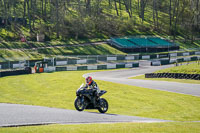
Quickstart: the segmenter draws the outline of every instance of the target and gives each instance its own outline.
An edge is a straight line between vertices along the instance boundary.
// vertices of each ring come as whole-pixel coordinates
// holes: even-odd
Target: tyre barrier
[[[24,70],[20,70],[8,71],[4,71],[0,72],[0,77],[11,76],[18,75],[31,74],[32,72],[31,68],[30,67],[26,67]]]
[[[147,73],[146,75],[145,73],[145,78],[167,78],[182,79],[187,79],[200,80],[200,74],[191,74],[177,73]]]

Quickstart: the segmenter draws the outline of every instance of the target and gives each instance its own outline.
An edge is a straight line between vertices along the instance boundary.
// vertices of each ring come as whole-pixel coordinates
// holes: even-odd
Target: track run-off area
[[[168,120],[164,120],[149,118],[139,117],[133,116],[129,116],[114,114],[103,114],[91,112],[80,112],[73,110],[62,109],[45,107],[38,106],[26,105],[12,104],[0,103],[0,127],[26,126],[33,125],[59,124],[75,124],[98,123],[106,123],[129,122],[144,122],[148,123],[155,122],[172,122]],[[133,77],[135,76],[153,72],[162,69],[170,67],[174,65],[158,66],[150,66],[150,61],[140,61],[140,67],[136,68],[105,71],[90,73],[83,75],[84,78],[89,75],[93,77],[94,79],[107,81],[117,83],[130,85],[153,89],[189,95],[200,97],[200,84],[194,84],[180,83],[161,81],[142,80],[134,79],[129,79],[129,77]]]

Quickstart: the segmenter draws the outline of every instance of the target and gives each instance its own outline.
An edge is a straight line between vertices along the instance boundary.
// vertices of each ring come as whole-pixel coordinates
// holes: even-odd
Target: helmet
[[[89,86],[92,82],[92,77],[88,76],[86,79],[86,82]]]

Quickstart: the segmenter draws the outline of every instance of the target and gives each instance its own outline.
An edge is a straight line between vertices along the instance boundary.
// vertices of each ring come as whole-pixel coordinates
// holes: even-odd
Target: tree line
[[[200,30],[200,4],[199,0],[0,0],[0,17],[6,27],[10,27],[9,18],[22,18],[23,26],[28,27],[30,33],[44,33],[51,38],[89,38],[101,36],[103,35],[108,36],[113,36],[126,35],[128,31],[134,30],[136,28],[143,32],[148,31],[155,31],[162,32],[175,37],[180,34],[186,39],[190,39],[193,41],[194,38],[199,36]],[[15,21],[10,22],[14,27],[19,26]]]

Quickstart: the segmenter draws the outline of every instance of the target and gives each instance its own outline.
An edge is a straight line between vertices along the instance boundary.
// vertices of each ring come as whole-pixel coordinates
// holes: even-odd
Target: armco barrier
[[[116,64],[116,68],[125,68],[125,64],[123,63],[119,64]]]
[[[97,63],[97,60],[88,59],[87,62],[87,64],[93,64]]]
[[[68,64],[67,61],[56,61],[56,66],[68,65],[66,64]]]
[[[153,59],[157,58],[157,55],[150,55],[150,59]]]
[[[150,55],[146,55],[142,56],[142,59],[146,59],[144,60],[149,59],[150,59]]]
[[[195,52],[193,51],[188,53],[190,54],[188,55],[195,55]]]
[[[145,78],[168,78],[183,79],[187,79],[200,80],[200,74],[191,74],[177,73],[147,73],[146,75],[145,73]]]
[[[56,67],[55,70],[58,71],[69,71],[84,70],[96,70],[111,69],[124,68],[128,68],[139,67],[139,63],[134,62],[132,63],[124,63],[112,64],[100,65],[96,65],[80,66],[74,66],[60,67]]]
[[[27,74],[31,74],[31,69],[24,69],[26,70],[22,70],[8,71],[4,71],[0,72],[0,77],[9,76],[20,75]]]
[[[118,55],[120,56],[117,56],[117,60],[125,60],[126,58],[126,57],[122,55]],[[134,57],[134,56],[133,55],[133,57]],[[134,58],[133,59],[134,61]]]
[[[160,66],[161,65],[161,61],[152,61],[151,64],[151,66]]]
[[[125,59],[128,60],[135,60],[135,56],[126,56]]]
[[[139,67],[139,63],[133,63],[133,67]]]
[[[195,52],[195,55],[200,55],[200,52]]]
[[[107,69],[107,65],[97,65],[97,70]]]
[[[198,57],[191,57],[191,61],[194,61],[198,60]]]
[[[77,70],[87,70],[87,66],[79,66],[78,65]]]
[[[169,57],[169,54],[159,54],[159,58],[165,58]]]
[[[179,63],[184,62],[184,58],[181,58],[177,59],[177,62]]]
[[[117,59],[117,57],[107,57],[107,61],[116,61]]]
[[[183,53],[177,53],[177,56],[183,56]]]
[[[187,61],[191,61],[191,57],[185,57],[184,59],[185,63]]]
[[[171,52],[170,57],[176,57],[177,55],[177,53],[172,53]]]
[[[161,54],[143,55],[138,55],[140,54],[134,55],[133,54],[127,55],[88,55],[72,56],[62,57],[48,58],[37,60],[28,60],[24,62],[26,62],[28,66],[33,67],[37,61],[43,61],[43,60],[47,61],[49,66],[60,66],[64,65],[87,64],[97,64],[99,60],[100,61],[108,62],[106,61],[124,60],[133,60],[146,59],[144,60],[163,58],[167,58],[181,56],[196,55],[200,55],[200,51],[194,51],[190,52],[182,52],[170,53],[170,57],[168,53],[166,54]],[[0,62],[1,69],[10,69],[23,67],[23,61],[10,61],[6,62]],[[183,59],[180,59],[176,62],[182,62],[184,61],[184,57]],[[196,60],[194,59],[196,58],[191,58],[192,61]],[[171,61],[170,62],[171,64]]]
[[[83,60],[77,60],[77,64],[86,64],[87,62],[87,60],[85,59],[81,59]]]
[[[107,61],[107,57],[105,56],[98,56],[98,59],[96,60],[103,61]]]
[[[125,63],[125,68],[132,68],[133,66],[133,64],[131,63],[127,63],[126,65]]]
[[[97,70],[97,65],[90,65],[86,68],[89,70]]]
[[[190,55],[189,51],[188,53],[183,53],[183,56],[189,56]]]
[[[77,66],[67,66],[67,71],[76,71],[77,70]]]
[[[67,68],[65,67],[56,67],[56,71],[67,71]]]
[[[170,60],[168,59],[164,59],[162,60],[161,61],[161,65],[166,65],[170,63]]]
[[[116,64],[107,64],[107,69],[116,69]]]
[[[77,64],[77,60],[73,59],[69,59],[68,62],[68,64]]]

